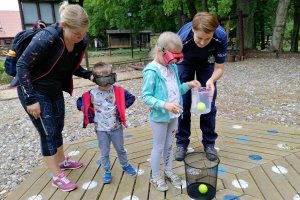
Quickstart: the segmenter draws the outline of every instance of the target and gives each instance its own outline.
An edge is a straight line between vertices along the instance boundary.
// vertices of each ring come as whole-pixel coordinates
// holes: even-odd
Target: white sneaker
[[[182,182],[180,178],[172,171],[165,171],[165,176],[167,180],[171,182],[173,186],[177,187],[181,187],[182,186]]]
[[[165,181],[159,176],[158,177],[152,178],[151,177],[150,182],[154,187],[155,188],[158,190],[163,192],[168,190],[168,187]]]

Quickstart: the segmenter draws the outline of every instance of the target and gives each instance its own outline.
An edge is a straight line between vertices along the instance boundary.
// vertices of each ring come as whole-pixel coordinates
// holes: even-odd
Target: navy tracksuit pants
[[[191,89],[183,96],[183,112],[181,117],[179,117],[178,128],[176,135],[176,141],[177,147],[182,147],[187,148],[190,142],[189,138],[191,134],[190,128],[191,124],[191,114],[190,110],[191,106]],[[216,111],[215,101],[217,94],[217,88],[215,83],[215,90],[213,99],[211,107],[211,112],[206,114],[202,114],[200,117],[200,128],[202,132],[202,142],[204,147],[213,146],[218,135],[215,131],[216,118],[216,114],[217,110]],[[193,80],[194,80],[196,73],[197,80],[201,83],[202,87],[206,87],[206,82],[211,76],[214,70],[214,66],[198,66],[178,64],[178,72],[181,83],[187,82]]]

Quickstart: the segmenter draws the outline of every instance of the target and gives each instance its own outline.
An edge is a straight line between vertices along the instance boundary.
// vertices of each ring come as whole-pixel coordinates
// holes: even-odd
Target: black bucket
[[[209,200],[214,198],[216,194],[217,179],[218,171],[218,167],[220,160],[211,161],[206,158],[206,153],[202,152],[194,152],[186,155],[184,159],[185,167],[185,173],[187,185],[187,192],[189,196],[193,199],[198,200]],[[201,191],[199,186],[201,185]]]

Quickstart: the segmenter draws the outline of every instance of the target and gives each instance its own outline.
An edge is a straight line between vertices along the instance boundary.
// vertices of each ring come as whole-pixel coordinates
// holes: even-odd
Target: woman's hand
[[[189,88],[196,88],[194,87],[199,88],[201,87],[201,86],[200,82],[198,80],[194,80],[189,82],[188,83]]]
[[[215,90],[214,82],[211,78],[207,80],[206,85],[206,89],[211,90],[215,91],[213,90]]]
[[[164,106],[165,109],[175,114],[180,114],[183,110],[182,106],[177,103],[165,103]]]
[[[35,103],[31,105],[27,106],[27,112],[31,115],[36,119],[40,118],[40,112],[41,114],[40,105],[38,101],[37,103]]]

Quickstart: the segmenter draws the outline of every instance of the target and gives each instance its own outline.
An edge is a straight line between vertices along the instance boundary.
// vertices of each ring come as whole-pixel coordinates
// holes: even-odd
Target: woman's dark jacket
[[[64,41],[62,37],[62,28],[61,28],[58,23],[52,25],[59,33],[56,39],[48,30],[44,29],[40,31],[35,35],[30,43],[21,56],[18,60],[17,65],[17,74],[19,79],[20,85],[25,95],[26,101],[26,105],[30,105],[36,103],[37,101],[35,97],[35,94],[32,83],[48,75],[55,68],[56,64],[59,60],[63,54],[65,50],[65,46]],[[67,81],[64,85],[63,91],[70,93],[72,96],[73,88],[73,80],[72,78],[73,74],[77,76],[82,78],[89,79],[91,75],[91,72],[86,70],[80,66],[87,44],[88,43],[84,40],[74,45],[74,53],[79,55],[76,64],[73,68],[73,72],[67,75]]]

